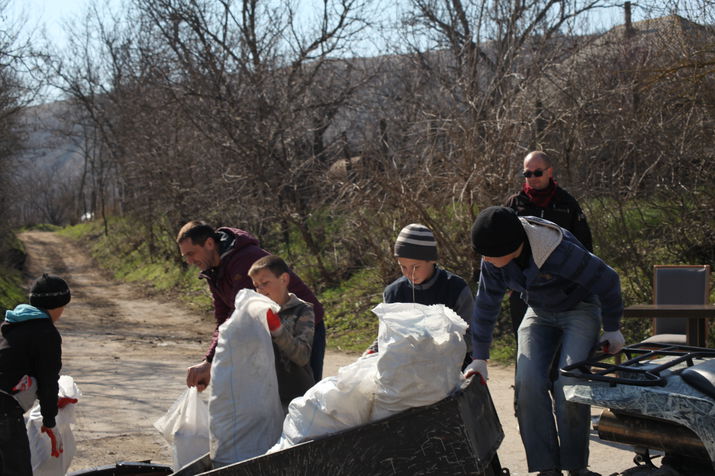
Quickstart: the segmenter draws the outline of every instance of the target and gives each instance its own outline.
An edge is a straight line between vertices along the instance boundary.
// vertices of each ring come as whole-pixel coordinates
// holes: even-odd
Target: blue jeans
[[[590,406],[567,401],[564,397],[563,387],[572,379],[561,376],[552,384],[549,375],[549,369],[561,343],[559,367],[587,359],[598,340],[601,323],[600,303],[595,297],[587,302],[582,302],[570,310],[562,312],[549,312],[529,307],[519,328],[515,390],[517,405],[517,415],[521,436],[526,451],[528,468],[530,472],[554,469],[565,470],[576,470],[587,467],[589,454]],[[553,393],[553,403],[549,390]]]

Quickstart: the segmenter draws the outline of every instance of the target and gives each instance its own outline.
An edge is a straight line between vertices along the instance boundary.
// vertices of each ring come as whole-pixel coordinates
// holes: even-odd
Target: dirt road
[[[67,278],[72,291],[72,299],[58,325],[63,341],[63,374],[72,376],[83,395],[76,408],[77,422],[73,429],[78,452],[69,471],[73,471],[123,461],[149,461],[171,464],[171,450],[152,425],[170,406],[185,388],[185,368],[200,361],[208,345],[214,327],[209,316],[199,316],[174,303],[144,297],[137,287],[118,284],[99,271],[84,249],[69,240],[52,233],[42,232],[27,232],[20,236],[28,252],[28,272],[32,277],[48,271]],[[326,374],[334,372],[337,367],[352,362],[355,357],[330,352],[326,359]]]
[[[77,449],[70,471],[127,461],[144,461],[171,464],[171,450],[152,425],[169,407],[185,388],[185,368],[200,361],[214,328],[211,319],[188,311],[175,303],[147,297],[136,287],[116,283],[100,272],[84,250],[68,239],[46,232],[26,232],[20,236],[28,252],[28,272],[32,277],[47,272],[58,274],[68,280],[73,293],[72,300],[58,324],[63,340],[63,374],[72,376],[83,394],[76,408],[77,422],[73,428]],[[492,367],[490,371],[489,387],[506,435],[499,452],[500,462],[516,476],[527,474],[525,458],[512,410],[513,367]],[[591,447],[591,468],[606,475],[632,466],[632,455],[627,451],[600,443],[593,437]],[[334,375],[338,368],[353,361],[357,356],[327,352],[325,375]]]

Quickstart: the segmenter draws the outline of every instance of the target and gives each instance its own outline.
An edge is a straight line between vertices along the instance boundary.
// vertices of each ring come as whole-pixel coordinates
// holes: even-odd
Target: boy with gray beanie
[[[559,367],[586,359],[599,340],[599,332],[603,324],[604,333],[601,340],[607,341],[606,352],[617,353],[624,346],[624,339],[619,329],[623,308],[619,278],[614,270],[590,252],[568,231],[551,222],[535,217],[519,217],[512,209],[505,207],[489,207],[481,212],[473,225],[471,236],[474,250],[483,257],[481,263],[481,277],[475,302],[472,326],[474,360],[467,368],[465,375],[479,373],[487,379],[487,362],[494,327],[505,291],[510,289],[520,293],[528,308],[519,328],[515,385],[517,418],[530,472],[538,471],[540,476],[560,476],[562,470],[568,470],[570,476],[598,476],[588,469],[590,411],[589,406],[565,401],[564,389],[568,379],[561,376],[553,383],[553,404],[549,391],[551,387],[549,370],[560,344],[561,348]]]
[[[410,224],[401,229],[394,246],[394,255],[403,275],[385,288],[383,296],[384,303],[417,303],[427,305],[442,304],[450,308],[469,324],[472,315],[473,303],[472,291],[462,278],[442,268],[437,265],[438,256],[436,240],[431,230],[422,224]],[[463,367],[471,362],[470,351],[471,337],[468,330],[466,338],[468,350]],[[378,344],[376,339],[365,353],[373,353],[378,351]]]
[[[54,324],[61,316],[71,297],[70,289],[64,279],[44,273],[33,285],[29,297],[30,304],[20,304],[15,309],[6,311],[5,318],[0,327],[0,474],[32,475],[30,448],[23,417],[23,413],[31,408],[35,398],[39,399],[43,421],[41,431],[47,434],[51,441],[51,456],[58,458],[63,451],[60,435],[55,429],[58,406],[66,402],[58,403],[58,383],[61,366],[61,337]]]

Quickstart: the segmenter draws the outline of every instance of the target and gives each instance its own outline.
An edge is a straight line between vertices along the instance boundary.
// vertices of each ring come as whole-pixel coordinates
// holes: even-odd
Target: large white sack
[[[373,397],[376,387],[375,379],[377,355],[372,354],[339,369],[338,375],[325,378],[308,390],[304,396],[295,398],[290,402],[288,414],[283,423],[283,432],[279,441],[270,449],[270,453],[293,446],[303,441],[367,423],[371,415]]]
[[[211,369],[211,379],[209,403],[210,445],[211,458],[215,467],[226,465],[265,453],[279,439],[284,415],[279,396],[272,342],[265,316],[269,307],[277,312],[279,308],[272,300],[251,290],[243,289],[236,295],[235,310],[231,317],[219,327],[219,338]]]
[[[196,386],[186,389],[172,405],[167,413],[154,422],[153,426],[162,434],[173,450],[173,469],[176,471],[191,462],[209,452],[209,413],[207,403],[201,399]]]
[[[381,303],[372,310],[380,319],[378,336],[377,387],[372,416],[373,420],[383,418],[412,407],[430,405],[446,397],[461,385],[463,379],[461,368],[466,351],[466,344],[463,339],[468,325],[452,309],[440,304],[430,306],[412,303]]]
[[[59,433],[63,444],[63,451],[58,458],[51,456],[51,442],[48,435],[41,432],[42,418],[39,402],[29,412],[26,416],[26,428],[30,444],[31,456],[31,462],[34,476],[60,476],[66,473],[76,452],[76,444],[70,425],[75,422],[75,404],[70,403],[57,411],[55,431]],[[71,376],[62,375],[58,380],[59,387],[58,396],[79,399],[82,394]]]

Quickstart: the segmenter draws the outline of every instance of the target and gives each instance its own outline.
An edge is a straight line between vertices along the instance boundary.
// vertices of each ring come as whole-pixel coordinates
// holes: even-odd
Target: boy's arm
[[[59,373],[61,368],[61,341],[58,333],[55,332],[49,333],[43,333],[41,338],[38,342],[38,346],[34,365],[37,382],[37,395],[40,405],[41,413],[43,420],[43,426],[50,428],[54,428],[56,424],[55,418],[58,412]]]
[[[477,293],[474,304],[474,310],[470,328],[472,336],[472,355],[473,359],[487,360],[489,356],[489,349],[492,339],[493,330],[501,308],[501,302],[506,290],[506,285],[499,271],[492,266],[482,261],[481,270],[481,276]]]
[[[308,305],[306,305],[294,325],[292,334],[286,330],[286,326],[281,325],[278,330],[271,332],[273,341],[281,352],[290,360],[300,367],[309,364],[311,353],[314,334],[314,323],[315,319],[313,309]]]

